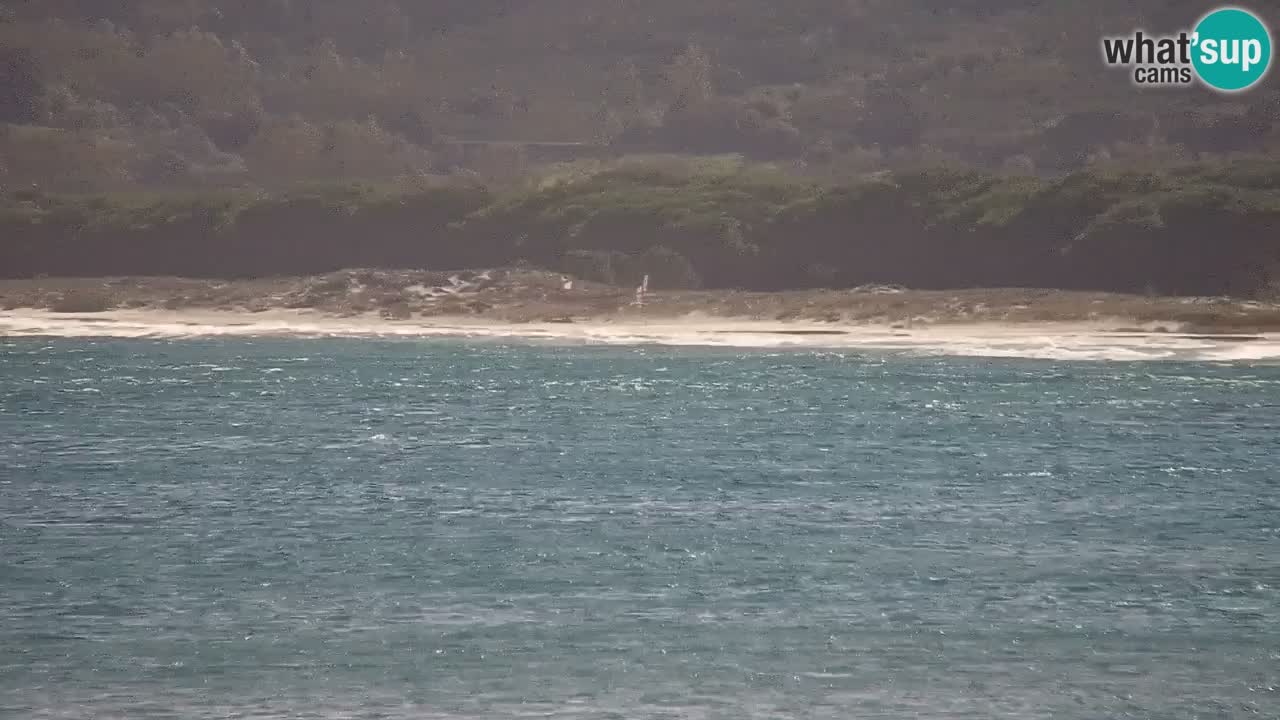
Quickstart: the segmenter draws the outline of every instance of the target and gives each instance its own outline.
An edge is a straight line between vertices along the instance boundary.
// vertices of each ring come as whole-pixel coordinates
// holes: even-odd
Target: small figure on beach
[[[636,299],[633,304],[638,306],[643,307],[645,297],[648,291],[649,281],[649,275],[647,274],[643,276],[642,284],[636,289]]]

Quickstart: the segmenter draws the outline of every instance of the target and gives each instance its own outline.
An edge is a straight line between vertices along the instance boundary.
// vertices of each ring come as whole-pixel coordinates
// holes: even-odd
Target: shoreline
[[[1280,361],[1280,333],[1204,334],[1127,326],[1122,322],[935,323],[908,328],[881,323],[850,324],[799,320],[779,321],[698,315],[675,318],[602,318],[578,322],[507,322],[464,316],[393,320],[372,314],[343,317],[312,310],[272,310],[252,313],[216,310],[116,310],[94,313],[61,313],[38,309],[0,310],[0,339],[47,338],[175,340],[209,338],[354,338],[393,340],[460,339],[596,346],[650,346],[788,350],[840,350],[971,357],[1118,361],[1173,360],[1232,362]]]
[[[0,338],[31,337],[172,339],[206,337],[461,338],[598,345],[650,345],[755,348],[843,349],[971,356],[1119,360],[1174,359],[1253,361],[1280,359],[1280,304],[1229,298],[1157,297],[1045,289],[911,290],[895,286],[773,292],[722,290],[653,290],[639,307],[634,290],[577,280],[555,273],[526,269],[500,268],[450,271],[348,269],[318,276],[233,280],[140,277],[0,279]]]

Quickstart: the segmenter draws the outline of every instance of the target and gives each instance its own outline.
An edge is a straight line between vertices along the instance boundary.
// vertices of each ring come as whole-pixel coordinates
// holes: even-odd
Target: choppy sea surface
[[[1280,718],[1280,367],[1225,363],[1060,361],[921,357],[890,353],[523,345],[455,340],[0,340],[0,716],[19,718],[226,718]]]

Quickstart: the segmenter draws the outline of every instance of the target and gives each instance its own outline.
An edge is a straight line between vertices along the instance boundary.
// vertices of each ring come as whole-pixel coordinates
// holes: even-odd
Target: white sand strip
[[[370,338],[463,337],[585,344],[697,346],[746,348],[851,349],[906,352],[911,354],[1070,360],[1186,360],[1230,362],[1280,360],[1280,334],[1240,336],[1209,336],[1154,332],[1119,332],[1124,323],[939,324],[905,329],[874,325],[763,321],[699,316],[682,320],[622,321],[599,320],[570,323],[498,323],[472,317],[392,320],[370,315],[339,317],[306,310],[276,310],[259,313],[192,311],[125,310],[87,314],[66,314],[37,310],[0,311],[0,337],[126,338],[271,337],[366,337]]]

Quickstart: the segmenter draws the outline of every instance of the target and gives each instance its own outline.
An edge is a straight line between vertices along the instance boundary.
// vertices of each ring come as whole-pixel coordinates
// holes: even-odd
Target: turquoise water
[[[1180,363],[1079,363],[739,350],[509,346],[491,343],[350,340],[102,341],[29,339],[0,344],[0,714],[13,717],[764,718],[1220,718],[1280,716],[1280,435],[1280,368]]]

